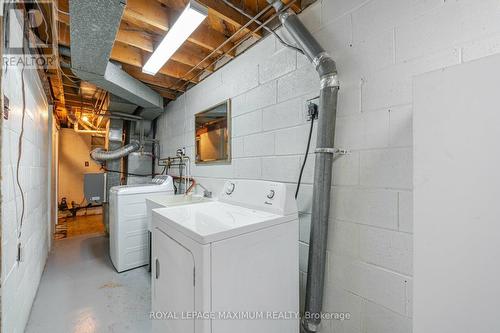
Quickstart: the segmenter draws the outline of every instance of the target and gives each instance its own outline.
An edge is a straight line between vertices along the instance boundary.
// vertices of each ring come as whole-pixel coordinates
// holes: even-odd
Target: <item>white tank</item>
[[[121,272],[149,264],[149,253],[150,255],[148,224],[148,218],[146,200],[148,196],[161,194],[170,195],[174,195],[173,179],[169,176],[157,176],[148,184],[116,186],[110,189],[109,200],[109,210],[110,256],[113,264],[117,271]]]

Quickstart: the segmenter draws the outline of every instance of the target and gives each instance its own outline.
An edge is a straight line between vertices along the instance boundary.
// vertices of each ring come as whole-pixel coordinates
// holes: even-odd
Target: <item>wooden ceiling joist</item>
[[[180,91],[180,87],[184,85],[184,81],[178,82],[180,80],[159,73],[154,76],[143,73],[142,70],[136,67],[128,65],[124,65],[123,68],[127,73],[136,78],[144,82],[144,83]]]
[[[111,55],[111,59],[133,66],[140,68],[142,68],[144,63],[143,60],[143,56],[140,50],[134,47],[118,42],[116,42],[112,50]],[[177,62],[174,60],[169,60],[167,64],[160,69],[159,73],[178,79],[183,77],[191,68],[191,66]],[[189,81],[198,82],[198,78],[194,78]]]
[[[57,20],[64,23],[69,26],[70,22],[70,19],[68,14],[66,13],[69,13],[69,4],[68,0],[57,0],[57,9],[58,7],[57,16]]]
[[[196,0],[210,9],[209,10],[209,15],[212,15],[235,26],[238,29],[247,24],[250,20],[246,17],[234,9],[228,6],[219,0]],[[260,30],[253,32],[259,27],[254,21],[243,30],[244,33],[251,33],[255,37],[260,39],[262,36],[262,31]],[[254,16],[253,12],[251,15]]]
[[[204,24],[202,24],[188,37],[188,41],[205,48],[211,51],[218,49],[228,38],[224,35]],[[236,56],[235,50],[231,50],[235,44],[231,41],[230,41],[217,51],[217,54],[221,54],[226,53],[226,56],[232,59]]]
[[[69,26],[62,22],[58,22],[58,44],[61,45],[68,47],[70,47],[70,31]]]
[[[163,31],[167,31],[169,27],[169,14],[166,8],[162,4],[157,1],[132,0],[128,0],[123,16],[123,19],[126,20],[131,19],[140,21],[159,29]]]
[[[260,23],[256,22],[248,23],[254,15],[269,5],[266,0],[228,0],[249,15],[244,15],[238,10],[220,0],[196,0],[208,8],[208,17],[188,38],[156,75],[149,75],[142,72],[142,67],[168,32],[189,0],[127,0],[122,19],[115,40],[110,59],[121,64],[123,70],[155,91],[168,100],[174,100],[191,84],[200,82],[200,77],[215,70],[213,62],[224,55],[228,61],[238,55],[234,45],[241,42],[243,37],[249,34],[258,39],[267,33],[262,29],[257,30]],[[101,90],[76,77],[68,67],[72,59],[59,55],[60,65],[58,69],[49,69],[47,73],[55,101],[56,113],[61,123],[69,123],[68,117],[78,111],[97,112],[96,107]],[[69,0],[54,0],[58,7],[58,45],[71,47],[69,6]],[[273,15],[276,11],[270,10],[257,19],[262,22]],[[296,1],[291,7],[295,12],[300,12],[300,0]],[[282,0],[287,4],[294,0]],[[241,29],[240,33],[235,32]]]
[[[165,7],[157,1],[129,0],[122,20],[136,26],[140,22],[152,26],[161,39],[165,35],[169,28],[169,17],[174,17],[178,15],[178,13],[173,13],[174,11]],[[202,24],[190,37],[189,40],[193,43],[213,51],[228,38],[222,33],[211,28],[207,25]],[[229,50],[234,44],[229,42],[228,45],[218,53],[221,54]],[[151,16],[145,13],[150,12],[151,8],[155,8],[156,14]],[[148,8],[147,11],[139,12],[142,7]],[[235,54],[231,52],[228,56],[232,58]]]
[[[163,97],[170,100],[175,100],[177,96],[176,94],[171,91],[164,89],[164,88],[152,85],[148,85],[150,88],[154,90],[158,93]]]
[[[144,33],[138,32],[140,31],[127,30],[120,28],[117,34],[116,42],[137,48],[145,52],[146,52],[144,61],[153,53],[153,42],[151,37]],[[187,42],[170,58],[175,61],[192,67],[198,65],[209,53],[192,46],[190,42]],[[214,67],[209,59],[202,63],[203,67],[208,67],[207,70],[212,73]]]
[[[130,45],[148,52],[153,52],[154,48],[153,43],[151,36],[144,32],[139,31],[128,26],[124,24],[122,24],[116,36],[116,41],[126,44]]]

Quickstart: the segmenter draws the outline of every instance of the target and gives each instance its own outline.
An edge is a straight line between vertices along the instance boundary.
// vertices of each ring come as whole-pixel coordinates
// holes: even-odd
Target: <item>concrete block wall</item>
[[[301,18],[337,62],[341,84],[336,131],[336,146],[351,150],[350,154],[337,159],[334,165],[327,271],[324,309],[328,312],[350,312],[351,320],[325,322],[322,332],[377,333],[407,333],[412,331],[412,259],[413,255],[412,224],[413,135],[412,130],[413,76],[500,52],[500,2],[493,0],[319,0],[301,14]],[[192,175],[217,194],[226,178],[260,179],[286,182],[294,191],[305,148],[309,125],[306,121],[306,101],[318,95],[319,81],[313,68],[302,55],[282,47],[272,36],[264,39],[245,53],[168,105],[166,113],[158,121],[157,135],[163,146],[162,156],[174,156],[176,148],[185,147],[193,159],[194,133],[194,114],[228,98],[232,99],[232,161],[230,165],[192,166]],[[298,201],[300,213],[300,261],[302,291],[305,285],[311,204],[313,166],[314,161],[312,153],[308,160]],[[312,147],[316,147],[314,133]]]
[[[1,165],[1,256],[1,325],[1,332],[20,333],[24,331],[47,257],[49,244],[48,231],[48,167],[49,145],[48,107],[44,92],[36,71],[26,69],[24,73],[26,92],[26,113],[24,125],[23,148],[20,166],[20,179],[25,198],[25,211],[21,240],[25,260],[19,264],[16,260],[19,225],[22,207],[20,192],[16,182],[16,169],[18,154],[18,141],[20,136],[22,111],[21,68],[8,67],[2,79],[4,95],[9,99],[10,109],[8,120],[2,120]]]

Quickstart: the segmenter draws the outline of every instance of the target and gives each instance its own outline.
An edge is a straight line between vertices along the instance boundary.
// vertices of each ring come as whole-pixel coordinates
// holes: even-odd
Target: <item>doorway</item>
[[[101,166],[90,158],[90,151],[98,147],[104,147],[105,141],[103,137],[94,135],[87,133],[78,132],[71,128],[59,128],[57,138],[57,151],[54,161],[57,161],[57,215],[54,236],[55,240],[59,240],[92,234],[101,235],[105,235],[105,228],[103,218],[102,205],[90,202],[85,198],[84,191],[84,179],[86,174],[98,173],[102,173]]]

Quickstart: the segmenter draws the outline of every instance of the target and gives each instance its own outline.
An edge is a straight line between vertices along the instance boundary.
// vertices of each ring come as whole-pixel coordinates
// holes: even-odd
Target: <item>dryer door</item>
[[[162,317],[153,321],[153,332],[158,333],[194,333],[194,320],[183,318],[188,313],[194,313],[194,299],[195,295],[194,284],[194,259],[192,253],[160,230],[155,228],[153,232],[152,290],[153,311],[160,313]]]

